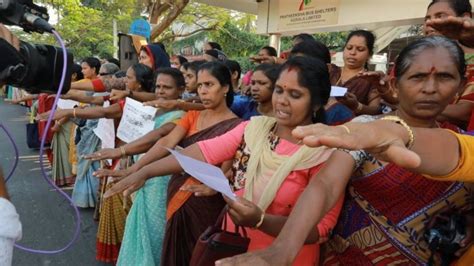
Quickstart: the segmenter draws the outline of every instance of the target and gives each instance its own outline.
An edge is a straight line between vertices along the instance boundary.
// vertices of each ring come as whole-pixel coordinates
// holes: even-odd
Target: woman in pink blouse
[[[233,158],[232,184],[238,196],[238,201],[228,200],[230,218],[236,224],[253,228],[246,231],[251,239],[249,251],[267,247],[279,233],[297,200],[313,176],[317,173],[332,151],[326,148],[311,148],[302,145],[291,135],[291,131],[298,126],[325,121],[324,108],[329,96],[330,85],[327,67],[322,61],[313,58],[295,57],[284,64],[274,90],[272,100],[275,117],[257,117],[243,123],[232,130],[216,138],[199,142],[183,150],[183,154],[214,165]],[[183,171],[174,157],[169,156],[161,160],[148,165],[119,182],[106,193],[106,197],[122,191],[128,195],[142,186],[148,178]],[[319,242],[325,239],[336,223],[342,203],[342,198],[337,205],[327,213],[325,217],[309,235],[294,264],[299,265],[313,265],[319,261]]]

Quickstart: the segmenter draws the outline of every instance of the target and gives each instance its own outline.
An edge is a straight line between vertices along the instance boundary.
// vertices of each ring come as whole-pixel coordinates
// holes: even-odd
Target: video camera
[[[71,82],[71,66],[73,63],[73,57],[71,53],[67,52],[67,61],[63,63],[62,49],[54,46],[33,44],[21,42],[19,52],[4,39],[0,39],[0,82],[26,89],[29,93],[38,93],[44,91],[55,93],[59,88],[63,65],[65,63],[67,64],[67,70],[63,93],[68,92]],[[41,33],[53,31],[53,27],[48,23],[49,17],[46,8],[36,5],[30,0],[0,0],[0,23],[22,27],[25,32],[36,32]]]

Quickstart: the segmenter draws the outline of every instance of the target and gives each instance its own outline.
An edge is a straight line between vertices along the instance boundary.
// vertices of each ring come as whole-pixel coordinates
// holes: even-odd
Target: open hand
[[[474,47],[474,23],[471,18],[464,17],[460,17],[448,16],[449,17],[432,19],[426,21],[426,25],[433,28],[443,35],[449,38],[461,41],[463,43],[471,47]]]
[[[113,179],[113,181],[118,181],[126,177],[132,173],[133,173],[133,167],[128,167],[130,168],[117,170],[107,169],[101,168],[97,170],[93,173],[93,176],[100,178],[108,177],[112,177]]]
[[[271,64],[277,64],[278,62],[277,58],[273,56],[259,56],[258,55],[250,57],[250,60],[255,63],[262,64],[262,63]]]
[[[292,133],[294,137],[302,140],[304,144],[313,147],[325,146],[333,148],[341,148],[351,150],[365,150],[373,155],[380,160],[388,162],[392,162],[398,165],[409,169],[418,167],[421,162],[420,157],[411,150],[407,149],[405,145],[408,141],[409,136],[403,127],[390,121],[378,120],[367,123],[361,123],[351,122],[344,125],[349,129],[350,133],[343,126],[329,126],[322,124],[316,124],[295,128]]]
[[[121,154],[120,149],[115,149],[105,148],[107,149],[102,149],[98,151],[91,154],[85,155],[84,154],[84,159],[95,161],[109,159],[117,159],[121,157]]]
[[[56,109],[56,110],[52,119],[53,120],[61,120],[65,118],[70,118],[68,117],[72,116],[72,110],[74,109]],[[39,120],[47,120],[51,112],[52,111],[48,111],[37,115],[36,119]]]
[[[115,184],[109,189],[108,189],[104,195],[104,198],[107,198],[122,192],[125,197],[129,196],[134,192],[141,188],[145,183],[147,179],[146,175],[144,175],[143,171],[137,171],[130,175],[122,179],[122,180]],[[115,183],[116,179],[114,179]]]

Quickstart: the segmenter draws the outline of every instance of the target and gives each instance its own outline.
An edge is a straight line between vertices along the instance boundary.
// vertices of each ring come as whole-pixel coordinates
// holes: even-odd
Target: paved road
[[[19,212],[23,227],[23,238],[19,243],[30,248],[43,249],[59,249],[65,246],[73,236],[75,225],[75,217],[74,212],[67,200],[53,190],[40,174],[39,166],[39,151],[27,149],[26,140],[26,126],[27,120],[26,115],[27,109],[21,106],[9,104],[0,99],[0,122],[5,125],[13,135],[18,146],[21,159],[14,175],[7,185],[13,202]],[[99,263],[95,260],[95,236],[98,224],[92,220],[93,210],[81,210],[81,232],[77,241],[68,251],[55,255],[38,255],[15,249],[12,265],[107,265]],[[0,163],[6,175],[10,170],[14,159],[13,147],[6,137],[4,132],[0,129]]]

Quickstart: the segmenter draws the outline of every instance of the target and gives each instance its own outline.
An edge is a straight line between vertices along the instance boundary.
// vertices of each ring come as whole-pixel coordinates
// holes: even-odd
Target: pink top
[[[320,169],[322,165],[318,165],[310,169],[295,171],[291,172],[282,184],[277,193],[275,198],[269,207],[267,208],[266,213],[274,215],[289,216],[300,195],[308,184],[310,180]],[[249,121],[245,121],[230,131],[218,137],[211,139],[198,142],[200,149],[208,163],[213,164],[217,164],[233,158],[243,140],[244,131]],[[317,225],[317,229],[321,240],[327,239],[332,229],[336,224],[343,202],[343,197],[341,197],[334,208],[327,213]],[[312,244],[303,246],[293,264],[296,265],[315,265],[319,260],[319,244]],[[259,230],[247,228],[247,233],[251,241],[249,247],[249,251],[266,248],[272,243],[275,238]],[[285,140],[281,139],[276,147],[275,152],[282,155],[291,155],[298,150],[299,146]],[[228,218],[229,226],[228,230],[233,231],[235,227],[229,216]],[[244,188],[235,193],[239,196],[243,196]],[[226,146],[221,144],[226,142]]]

